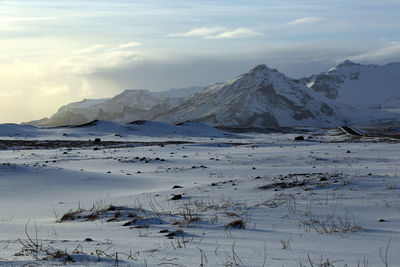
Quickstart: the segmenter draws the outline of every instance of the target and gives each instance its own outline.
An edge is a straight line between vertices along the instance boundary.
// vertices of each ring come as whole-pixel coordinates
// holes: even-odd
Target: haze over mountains
[[[173,89],[163,92],[150,92],[146,90],[127,90],[111,98],[92,100],[85,100],[63,106],[52,117],[27,123],[38,126],[54,126],[83,124],[97,119],[124,123],[139,120],[153,120],[171,123],[179,123],[187,121],[198,121],[214,126],[245,128],[254,127],[269,127],[314,126],[319,127],[336,126],[348,123],[357,124],[371,124],[392,121],[400,122],[399,114],[387,112],[382,109],[400,109],[400,63],[392,63],[384,66],[356,64],[347,60],[327,72],[298,80],[292,79],[274,69],[270,69],[265,65],[256,66],[248,72],[229,81],[215,84],[205,88],[197,87],[178,89]]]

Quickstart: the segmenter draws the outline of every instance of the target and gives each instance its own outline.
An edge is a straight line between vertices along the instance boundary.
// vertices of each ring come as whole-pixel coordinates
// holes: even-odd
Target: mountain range
[[[217,83],[204,88],[196,87],[177,89],[172,89],[162,92],[151,92],[147,90],[127,90],[111,98],[101,99],[88,99],[63,106],[52,117],[26,123],[32,125],[43,126],[79,125],[95,120],[102,120],[126,123],[138,120],[150,120],[166,122],[175,124],[187,121],[194,121],[203,122],[212,126],[242,128],[308,126],[323,127],[336,126],[344,124],[373,124],[387,122],[400,122],[400,114],[386,111],[383,109],[400,110],[400,63],[393,63],[382,66],[378,65],[361,65],[347,60],[328,71],[300,79],[293,79],[274,69],[269,68],[265,65],[256,66],[248,72],[226,82]]]

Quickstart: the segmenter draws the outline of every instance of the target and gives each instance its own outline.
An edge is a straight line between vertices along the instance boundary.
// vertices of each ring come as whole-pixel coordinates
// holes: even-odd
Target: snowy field
[[[362,137],[357,139],[331,131],[316,131],[304,134],[305,140],[294,141],[299,134],[240,134],[230,135],[218,130],[207,136],[208,129],[201,125],[193,125],[181,133],[174,128],[165,133],[155,126],[151,130],[127,134],[126,129],[116,132],[105,131],[106,125],[90,130],[72,128],[41,130],[13,125],[2,125],[0,139],[23,141],[32,140],[92,140],[91,145],[80,147],[70,143],[69,147],[1,145],[0,154],[0,266],[53,266],[67,264],[73,266],[400,266],[400,146],[397,140]],[[131,145],[103,145],[104,140],[127,142],[132,141]],[[101,142],[93,142],[94,137],[101,137]]]

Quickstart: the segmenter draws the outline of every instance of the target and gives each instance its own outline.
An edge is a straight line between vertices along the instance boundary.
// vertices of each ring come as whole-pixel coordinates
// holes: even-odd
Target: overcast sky
[[[357,62],[383,64],[400,60],[400,0],[282,0],[278,1],[266,0],[243,1],[239,0],[108,0],[12,0],[0,2],[0,123],[28,121],[50,116],[62,105],[85,98],[96,98],[109,97],[128,89],[147,89],[155,91],[199,85],[205,86],[215,82],[228,80],[258,64],[265,64],[292,77],[299,77],[325,71],[347,58]]]

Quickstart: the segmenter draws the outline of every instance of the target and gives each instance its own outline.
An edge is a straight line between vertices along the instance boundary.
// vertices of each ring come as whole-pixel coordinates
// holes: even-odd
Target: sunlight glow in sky
[[[218,81],[224,81],[247,71],[256,64],[266,64],[294,78],[324,71],[347,58],[357,62],[383,64],[400,60],[400,0],[361,0],[309,1],[287,0],[277,1],[255,0],[251,1],[233,0],[174,0],[170,1],[140,0],[87,1],[75,0],[0,0],[0,123],[28,121],[50,116],[62,105],[85,98],[110,97],[126,89],[138,89],[161,90],[199,85],[208,85]]]

